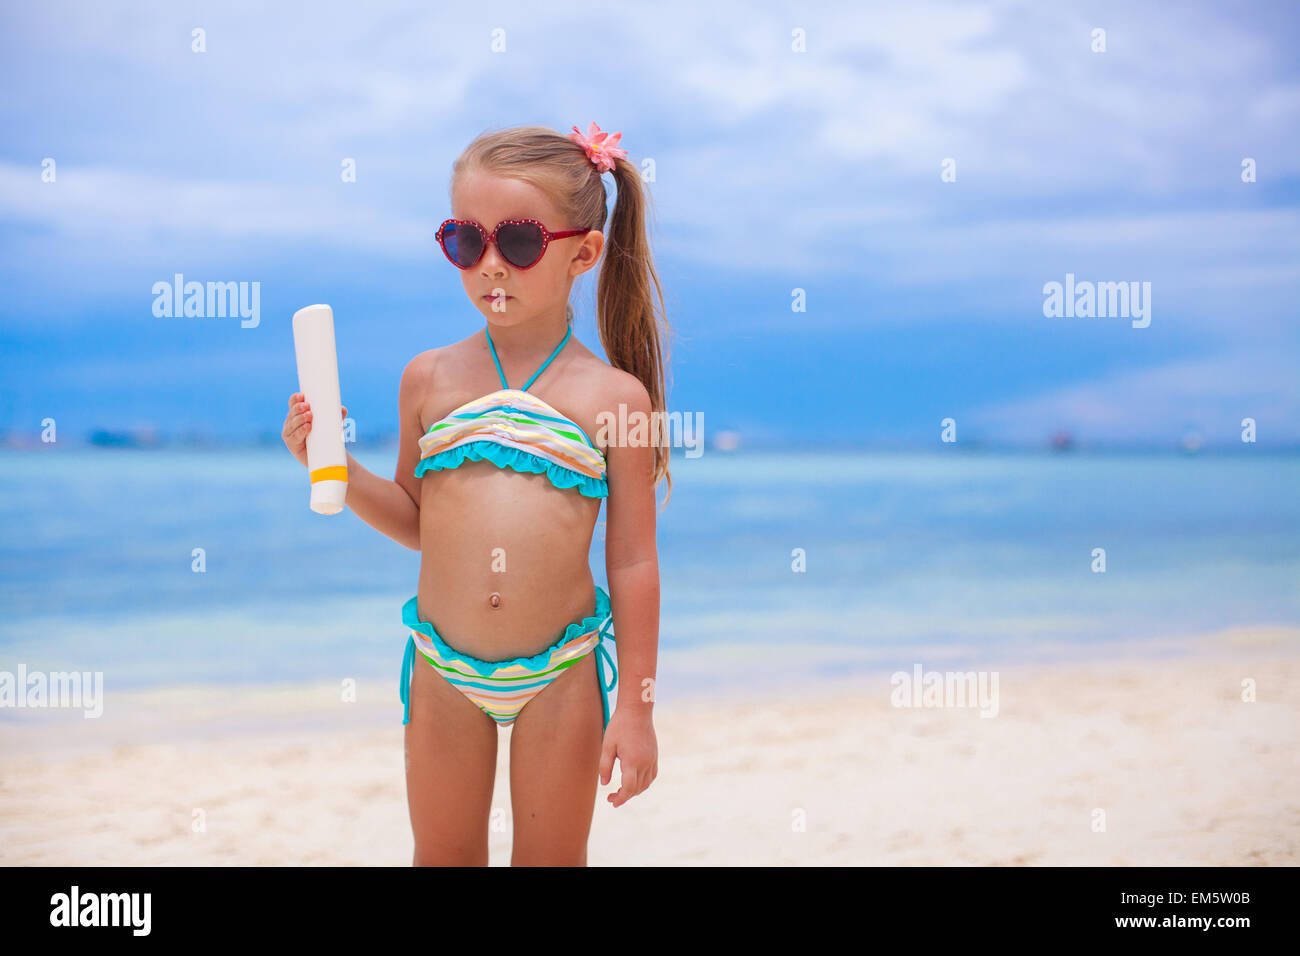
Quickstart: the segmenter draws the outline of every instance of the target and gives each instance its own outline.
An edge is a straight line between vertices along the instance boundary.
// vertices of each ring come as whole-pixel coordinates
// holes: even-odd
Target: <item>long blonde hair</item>
[[[652,411],[661,413],[659,422],[666,423],[666,376],[670,334],[663,294],[650,250],[646,217],[651,198],[636,166],[626,158],[616,158],[612,173],[618,190],[597,282],[597,324],[600,339],[611,365],[635,376],[649,392]],[[607,194],[600,174],[581,146],[557,131],[542,126],[528,126],[486,131],[474,139],[454,163],[451,179],[452,189],[460,175],[475,170],[525,182],[544,192],[567,217],[558,228],[586,228],[604,231],[607,214]],[[653,482],[666,481],[665,505],[672,492],[666,424],[656,435]],[[567,310],[571,322],[573,313],[571,304]]]

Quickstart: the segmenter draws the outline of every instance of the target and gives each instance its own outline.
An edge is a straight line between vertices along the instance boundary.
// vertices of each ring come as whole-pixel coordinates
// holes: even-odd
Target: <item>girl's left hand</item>
[[[657,776],[657,743],[651,719],[647,711],[645,716],[616,708],[604,733],[599,770],[600,783],[607,786],[612,776],[613,766],[616,756],[620,763],[621,784],[617,792],[607,795],[607,800],[616,808],[646,789]]]

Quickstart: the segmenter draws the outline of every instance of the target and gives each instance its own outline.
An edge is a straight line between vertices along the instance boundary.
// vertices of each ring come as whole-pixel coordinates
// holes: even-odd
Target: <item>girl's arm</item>
[[[614,633],[619,679],[616,713],[630,715],[650,721],[653,704],[653,683],[644,684],[648,678],[652,683],[656,673],[660,598],[656,537],[656,504],[653,476],[655,446],[649,444],[624,447],[609,445],[607,469],[608,488],[606,531],[606,560],[609,589],[615,614]],[[650,422],[651,402],[646,388],[634,376],[624,373],[624,385],[619,401],[627,405],[627,421],[634,422],[639,414]]]
[[[394,480],[384,479],[362,467],[349,452],[347,459],[349,482],[346,503],[363,521],[410,549],[420,551],[419,480],[414,477],[414,469],[419,457],[420,417],[419,395],[423,395],[427,377],[423,356],[416,356],[404,370],[399,387],[399,450]]]

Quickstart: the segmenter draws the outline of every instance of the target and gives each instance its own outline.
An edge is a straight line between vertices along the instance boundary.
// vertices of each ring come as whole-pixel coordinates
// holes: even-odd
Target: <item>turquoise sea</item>
[[[1111,653],[1142,639],[1258,624],[1300,625],[1300,457],[1274,454],[983,453],[953,450],[949,453],[709,452],[694,460],[675,454],[673,498],[659,520],[661,582],[660,681],[663,688],[692,692],[747,675],[842,675],[864,667],[910,668],[914,662],[1014,662]],[[304,471],[282,448],[198,450],[50,447],[0,452],[0,669],[103,670],[106,685],[132,689],[181,682],[224,683],[355,677],[397,680],[405,641],[399,608],[415,589],[419,558],[350,514],[326,517],[309,512]],[[353,452],[373,472],[392,474],[395,448]],[[605,583],[601,515],[591,559],[595,578]],[[1094,548],[1106,549],[1106,573],[1092,572]],[[205,571],[192,570],[197,548],[203,548]]]

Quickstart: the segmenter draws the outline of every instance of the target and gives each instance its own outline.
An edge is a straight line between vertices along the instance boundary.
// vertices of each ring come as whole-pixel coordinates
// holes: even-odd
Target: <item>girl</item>
[[[531,126],[482,134],[457,159],[451,176],[451,214],[436,236],[486,326],[462,341],[420,353],[406,366],[399,387],[400,442],[395,479],[376,477],[348,454],[348,505],[362,520],[422,555],[417,594],[401,609],[409,635],[402,674],[407,786],[416,865],[486,865],[499,726],[509,725],[514,865],[584,865],[598,779],[607,785],[618,758],[622,787],[608,798],[616,808],[648,787],[657,774],[657,745],[652,723],[659,612],[655,487],[662,477],[671,493],[667,446],[658,427],[665,405],[664,301],[646,236],[644,183],[618,140],[592,123],[586,136]],[[611,368],[573,336],[569,296],[574,279],[597,265],[604,252],[598,276],[598,327]],[[291,396],[283,433],[286,445],[304,467],[312,414],[300,393]],[[602,498],[607,499],[606,566],[610,594],[594,584],[587,557]],[[618,194],[607,241],[604,171],[612,172]],[[623,685],[611,714],[608,697],[621,671]],[[606,648],[617,634],[617,669]]]

